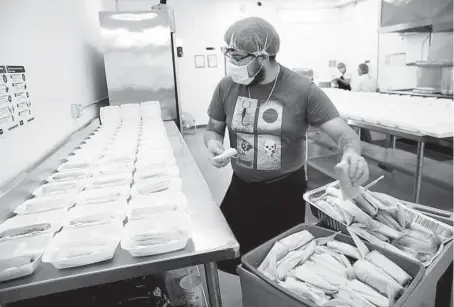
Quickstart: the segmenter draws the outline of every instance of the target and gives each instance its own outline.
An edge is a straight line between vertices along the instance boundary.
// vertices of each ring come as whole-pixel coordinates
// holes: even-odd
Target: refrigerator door
[[[168,12],[160,10],[153,11],[125,11],[99,12],[102,39],[104,44],[104,59],[110,104],[115,105],[144,102],[145,101],[160,101],[162,110],[162,116],[164,120],[176,120],[178,125],[178,106],[175,80],[175,73],[173,57],[173,47],[170,22]]]

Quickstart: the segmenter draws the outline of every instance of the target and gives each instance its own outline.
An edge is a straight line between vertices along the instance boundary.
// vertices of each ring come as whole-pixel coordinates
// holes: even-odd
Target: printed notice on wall
[[[12,130],[25,125],[33,120],[32,103],[28,89],[26,71],[23,66],[12,66],[0,65],[0,136]]]

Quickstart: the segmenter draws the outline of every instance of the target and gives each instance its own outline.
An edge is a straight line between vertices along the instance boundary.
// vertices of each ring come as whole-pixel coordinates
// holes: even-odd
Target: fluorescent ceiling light
[[[154,13],[141,13],[139,14],[122,14],[112,15],[111,17],[112,19],[128,21],[136,21],[149,20],[154,18],[158,15]]]

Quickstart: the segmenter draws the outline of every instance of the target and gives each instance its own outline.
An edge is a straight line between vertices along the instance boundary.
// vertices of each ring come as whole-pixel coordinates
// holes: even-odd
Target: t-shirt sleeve
[[[339,116],[339,113],[334,105],[330,99],[319,87],[312,83],[309,87],[307,98],[306,116],[309,124],[313,126],[319,126]]]
[[[213,119],[219,121],[225,122],[226,118],[225,108],[224,97],[225,96],[222,89],[223,87],[223,81],[219,82],[213,94],[211,102],[208,109],[208,116]]]

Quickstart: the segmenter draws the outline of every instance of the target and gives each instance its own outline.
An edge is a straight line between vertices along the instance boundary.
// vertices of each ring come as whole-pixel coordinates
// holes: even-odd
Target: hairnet
[[[369,73],[369,68],[367,64],[363,63],[361,64],[359,64],[359,70],[362,72],[360,73],[367,74]]]
[[[250,17],[238,21],[229,27],[225,34],[224,39],[228,46],[230,48],[252,54],[257,55],[265,54],[270,55],[275,55],[279,52],[280,40],[278,33],[272,25],[264,19],[256,17]]]

